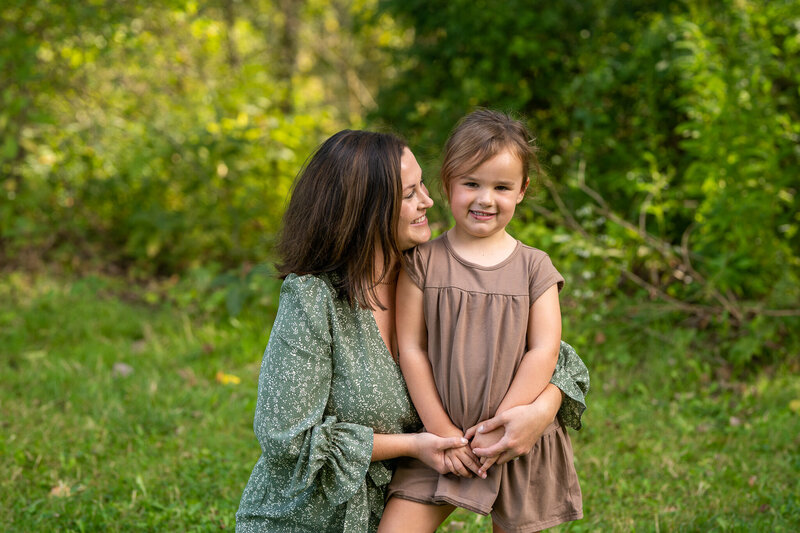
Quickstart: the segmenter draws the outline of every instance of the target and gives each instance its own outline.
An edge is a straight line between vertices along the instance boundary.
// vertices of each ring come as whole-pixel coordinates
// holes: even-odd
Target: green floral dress
[[[400,433],[418,431],[422,425],[412,405],[399,368],[384,344],[371,311],[350,305],[338,296],[327,276],[289,275],[283,283],[278,311],[261,366],[254,429],[262,451],[244,491],[236,517],[236,532],[352,532],[375,531],[383,511],[385,489],[392,476],[392,461],[371,462],[373,433]],[[559,414],[565,424],[579,429],[581,412],[585,409],[584,396],[589,384],[588,371],[569,345],[563,344],[553,382],[566,394]]]

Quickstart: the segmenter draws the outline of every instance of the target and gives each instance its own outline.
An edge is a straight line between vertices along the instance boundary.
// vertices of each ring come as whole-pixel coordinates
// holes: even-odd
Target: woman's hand
[[[534,403],[511,408],[494,417],[468,429],[465,435],[466,439],[501,429],[503,433],[502,437],[494,444],[487,447],[473,447],[472,451],[476,456],[486,458],[477,474],[481,476],[494,464],[501,465],[517,457],[529,453],[533,446],[539,439],[546,428],[553,420],[560,404],[560,393],[557,402],[547,401],[540,405],[539,399]]]
[[[451,473],[451,466],[446,461],[446,454],[451,451],[464,449],[469,450],[469,441],[463,437],[440,437],[431,433],[425,432],[414,434],[415,444],[415,452],[414,457],[432,468],[441,474]],[[476,464],[475,471],[479,468]]]

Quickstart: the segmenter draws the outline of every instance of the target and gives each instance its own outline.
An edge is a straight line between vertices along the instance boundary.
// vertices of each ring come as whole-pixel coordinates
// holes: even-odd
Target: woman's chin
[[[408,250],[431,239],[431,230],[426,222],[423,226],[415,227],[411,227],[407,234],[399,238],[399,248],[402,250]]]

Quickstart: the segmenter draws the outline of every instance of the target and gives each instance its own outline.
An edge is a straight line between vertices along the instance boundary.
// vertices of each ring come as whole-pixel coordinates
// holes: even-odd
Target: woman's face
[[[398,246],[400,250],[409,249],[430,239],[431,233],[426,216],[426,211],[434,204],[422,179],[422,171],[412,152],[406,146],[401,157],[402,202],[398,225]]]

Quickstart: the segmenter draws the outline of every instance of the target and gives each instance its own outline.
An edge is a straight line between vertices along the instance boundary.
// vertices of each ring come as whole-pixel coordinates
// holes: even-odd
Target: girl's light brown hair
[[[391,134],[352,130],[343,130],[325,141],[311,157],[296,179],[289,204],[284,214],[277,250],[282,260],[276,267],[283,279],[289,274],[335,274],[331,279],[340,295],[353,304],[372,309],[374,305],[384,309],[375,292],[376,285],[385,278],[401,256],[397,243],[397,228],[401,204],[402,184],[400,173],[400,161],[406,142]],[[383,264],[376,264],[376,253],[380,249],[383,253]]]
[[[522,187],[527,184],[531,167],[539,174],[541,170],[537,156],[538,149],[531,133],[522,121],[516,119],[505,113],[486,109],[479,109],[460,119],[447,141],[440,176],[445,193],[449,198],[450,184],[453,179],[471,173],[482,164],[507,149],[518,158],[522,165]]]

